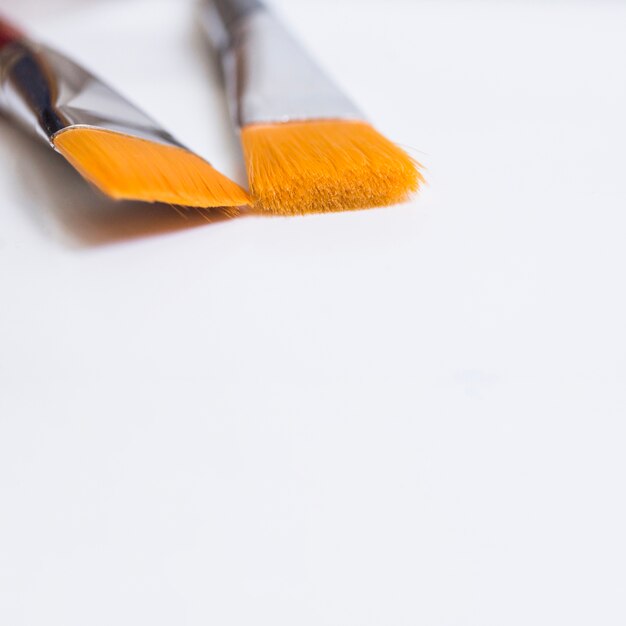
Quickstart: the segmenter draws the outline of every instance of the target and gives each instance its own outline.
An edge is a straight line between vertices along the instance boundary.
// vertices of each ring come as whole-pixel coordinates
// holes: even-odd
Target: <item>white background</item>
[[[624,293],[626,258],[626,6],[623,2],[281,1],[275,7],[385,134],[404,145],[426,166],[429,185],[411,204],[378,210],[301,218],[183,219],[168,207],[110,203],[91,190],[60,158],[0,120],[0,623],[10,626],[488,626],[623,625],[626,621],[626,454],[626,300]],[[186,143],[243,184],[245,177],[213,63],[196,29],[192,4],[178,0],[43,3],[14,0],[3,5],[42,38],[75,56],[130,96]]]

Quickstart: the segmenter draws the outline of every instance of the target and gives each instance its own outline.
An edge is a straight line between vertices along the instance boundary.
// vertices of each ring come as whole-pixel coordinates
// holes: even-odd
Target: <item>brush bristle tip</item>
[[[250,205],[250,200],[245,191],[198,156],[180,147],[162,144],[118,132],[86,127],[70,127],[57,134],[53,139],[55,148],[88,180],[106,194],[115,199],[124,199],[166,203],[200,208]]]
[[[242,129],[242,140],[251,189],[259,209],[276,214],[288,215],[348,210],[390,205],[407,201],[423,181],[418,164],[403,150],[366,123],[340,120],[316,121],[252,125]]]

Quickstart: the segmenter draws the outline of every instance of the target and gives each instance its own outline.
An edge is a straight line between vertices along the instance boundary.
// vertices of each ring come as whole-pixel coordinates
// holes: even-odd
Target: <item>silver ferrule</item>
[[[4,47],[0,53],[0,109],[51,144],[56,134],[70,127],[81,126],[124,133],[168,145],[181,146],[178,142],[152,119],[103,82],[65,56],[45,46],[24,39]]]
[[[363,119],[361,112],[325,73],[275,16],[256,0],[243,3],[239,0],[206,0],[203,6],[202,21],[204,29],[221,58],[228,97],[236,124],[241,127],[256,124],[327,119]],[[237,5],[248,5],[248,10],[237,13]]]

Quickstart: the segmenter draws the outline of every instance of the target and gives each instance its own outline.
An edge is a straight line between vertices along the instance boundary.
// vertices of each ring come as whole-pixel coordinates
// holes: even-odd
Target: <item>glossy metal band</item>
[[[176,140],[148,116],[99,79],[63,55],[45,46],[24,39],[9,44],[0,51],[0,108],[51,144],[55,134],[69,127],[83,126],[125,133],[168,145],[181,146]]]
[[[256,2],[237,19],[226,20],[224,7],[234,0],[211,0],[204,6],[203,23],[206,31],[221,56],[228,93],[235,120],[239,126],[254,124],[322,119],[364,119],[360,111],[326,74],[273,14]]]

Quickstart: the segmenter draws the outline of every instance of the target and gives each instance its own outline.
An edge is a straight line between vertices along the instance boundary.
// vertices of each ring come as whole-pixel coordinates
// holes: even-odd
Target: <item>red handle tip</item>
[[[0,17],[0,49],[9,44],[22,38],[23,36],[21,32],[14,26]]]

